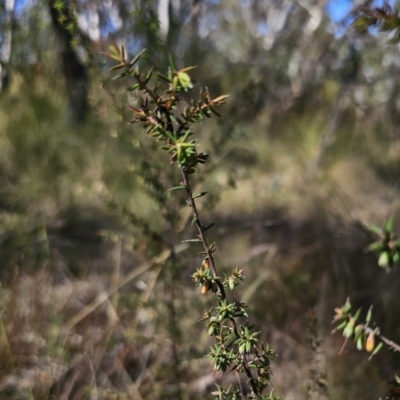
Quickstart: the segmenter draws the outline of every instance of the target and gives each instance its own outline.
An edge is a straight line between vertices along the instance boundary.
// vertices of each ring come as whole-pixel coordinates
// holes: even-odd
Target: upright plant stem
[[[183,167],[182,172],[184,185],[187,193],[189,203],[192,210],[192,214],[196,221],[196,225],[198,229],[200,239],[203,245],[206,254],[210,263],[210,268],[221,295],[221,300],[227,300],[225,289],[218,276],[214,258],[206,237],[203,226],[200,219],[191,187],[187,171]],[[244,354],[242,354],[242,365],[256,398],[260,400],[261,398],[257,385]],[[233,332],[238,340],[240,336],[235,318],[230,318]]]

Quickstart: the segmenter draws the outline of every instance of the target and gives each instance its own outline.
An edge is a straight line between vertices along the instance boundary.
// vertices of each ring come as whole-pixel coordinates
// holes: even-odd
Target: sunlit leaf
[[[202,192],[197,194],[195,194],[191,197],[194,199],[202,197],[206,195],[207,194],[209,193],[206,191]]]
[[[377,226],[373,224],[369,224],[368,227],[369,230],[379,236],[383,235],[382,234],[382,229]]]
[[[167,190],[167,192],[180,190],[184,190],[187,188],[184,186],[178,186],[171,188]]]
[[[147,49],[144,49],[132,59],[129,64],[131,67],[137,63],[143,54],[146,50]]]
[[[393,216],[390,216],[390,217],[386,223],[384,227],[384,231],[389,234],[393,232],[394,224],[394,220]]]

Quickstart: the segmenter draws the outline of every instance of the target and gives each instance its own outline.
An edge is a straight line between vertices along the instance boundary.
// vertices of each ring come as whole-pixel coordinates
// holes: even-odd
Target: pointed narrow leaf
[[[357,321],[359,317],[361,312],[361,308],[359,308],[356,312],[356,314],[354,315],[354,319],[355,323]]]
[[[179,85],[179,80],[177,76],[176,75],[173,79],[173,82],[172,82],[174,90],[176,91]]]
[[[363,335],[361,335],[357,338],[357,342],[356,346],[359,351],[361,351],[363,348],[363,341],[364,343],[363,338],[364,340]]]
[[[197,68],[197,66],[189,66],[191,67],[186,67],[180,70],[179,72],[187,72]]]
[[[334,333],[343,329],[347,324],[347,320],[344,321],[335,328],[332,332],[333,333]]]
[[[215,224],[215,222],[213,222],[208,225],[204,227],[203,226],[203,230],[204,232],[212,228]]]
[[[383,246],[381,242],[375,242],[371,244],[364,250],[367,252],[375,251],[380,250],[384,247]]]
[[[114,80],[122,78],[129,75],[129,71],[126,71],[112,78],[112,80]]]
[[[350,318],[350,319],[345,328],[343,334],[346,338],[350,338],[353,335],[354,331],[354,326],[355,322],[354,318]]]
[[[377,234],[375,235],[381,236],[382,234],[382,229],[377,226],[373,224],[370,224],[369,223],[368,228],[371,232]]]
[[[159,73],[157,73],[158,77],[167,82],[170,83],[172,82],[169,78]]]
[[[120,63],[120,64],[114,66],[109,69],[109,71],[113,71],[124,67],[125,65],[124,63]]]
[[[177,71],[176,65],[174,60],[170,52],[168,55],[170,65],[173,71]]]
[[[193,226],[196,222],[197,224],[198,219],[195,217],[194,217],[191,222],[191,226]]]
[[[165,135],[174,143],[176,143],[176,139],[170,132],[166,130],[165,132],[164,130]]]
[[[392,214],[388,220],[385,225],[384,230],[387,233],[391,233],[393,232],[394,224],[394,219]]]
[[[371,306],[368,311],[366,318],[366,325],[368,326],[370,324],[372,316],[372,311],[373,307]]]
[[[112,43],[109,47],[110,53],[112,54],[108,54],[106,55],[113,59],[120,60],[121,58],[121,52],[118,46],[114,43]]]
[[[151,79],[153,72],[154,67],[151,67],[151,68],[148,72],[146,76],[146,83],[149,82],[150,78]]]
[[[191,197],[194,199],[199,198],[204,196],[209,192],[200,192],[202,193],[195,194]]]
[[[140,84],[138,83],[135,84],[131,86],[126,89],[128,91],[133,91],[139,88]]]
[[[343,310],[346,314],[347,313],[351,311],[351,303],[349,298],[347,298],[346,301],[345,305],[343,306]]]
[[[214,109],[215,108],[210,107],[208,108],[217,116],[221,118],[223,117]]]
[[[225,103],[227,98],[230,96],[228,95],[222,95],[212,100],[211,103],[212,103],[216,105],[220,105]]]
[[[142,51],[133,58],[129,64],[131,67],[138,62],[138,61],[146,50],[147,49],[143,49]]]
[[[202,241],[198,238],[194,239],[183,240],[182,243],[191,243],[200,242]]]
[[[187,188],[184,186],[177,186],[172,188],[171,188],[166,191],[168,192],[172,191],[183,190]]]
[[[377,354],[383,346],[383,344],[381,341],[375,348],[368,360],[369,361],[371,360],[373,356]]]
[[[182,139],[182,142],[185,142],[192,133],[193,133],[191,129],[189,129],[184,133],[186,134],[182,137],[181,141]]]

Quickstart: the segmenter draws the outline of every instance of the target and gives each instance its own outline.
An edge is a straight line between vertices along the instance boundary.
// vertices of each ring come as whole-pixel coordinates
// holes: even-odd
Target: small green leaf
[[[204,196],[209,192],[200,192],[202,193],[195,194],[191,197],[194,199],[199,198]]]
[[[184,186],[177,186],[172,188],[171,188],[166,191],[168,192],[172,191],[183,190],[187,188]]]
[[[109,69],[109,71],[113,71],[124,67],[125,65],[125,63],[121,63],[119,64],[114,66]]]
[[[349,298],[347,298],[346,301],[345,305],[343,306],[343,310],[345,313],[349,313],[351,310],[351,303]]]
[[[363,326],[364,325],[360,324],[356,326],[354,332],[354,337],[355,335],[354,339],[357,341],[360,336],[362,336],[363,330]]]
[[[369,245],[365,250],[366,252],[382,250],[381,249],[384,247],[382,243],[379,241],[380,242],[375,242]]]
[[[167,130],[165,130],[164,133],[173,143],[176,143],[176,138]]]
[[[151,67],[151,68],[148,72],[145,79],[146,83],[149,82],[150,78],[151,79],[153,72],[153,67]]]
[[[143,49],[142,51],[133,58],[129,64],[131,67],[138,62],[138,61],[146,50],[147,49]]]
[[[198,218],[194,217],[191,222],[191,226],[193,226],[196,222],[197,224]]]
[[[210,107],[208,108],[218,117],[222,118],[222,117],[214,108]]]
[[[357,321],[359,317],[361,312],[361,308],[359,308],[356,312],[356,314],[354,316],[354,322],[355,322]]]
[[[189,129],[185,132],[185,134],[181,139],[182,143],[185,142],[192,133],[192,131],[193,130]]]
[[[138,83],[135,84],[131,86],[126,89],[128,91],[133,91],[139,88],[140,84]]]
[[[204,232],[210,229],[214,226],[216,222],[213,222],[208,225],[204,227],[203,226],[203,230]]]
[[[355,322],[354,318],[350,318],[350,319],[345,328],[343,334],[346,338],[350,338],[353,334],[354,330],[354,326]]]
[[[174,92],[175,90],[176,92],[179,85],[179,81],[177,76],[176,75],[173,79],[172,84],[173,82],[173,86]]]
[[[109,47],[110,52],[111,54],[109,56],[111,55],[115,57],[111,57],[109,58],[113,58],[117,60],[120,60],[121,52],[117,45],[114,43],[112,43]]]
[[[201,239],[197,238],[195,239],[193,239],[183,240],[182,243],[190,243],[201,242]]]
[[[116,75],[116,76],[111,79],[114,80],[120,79],[129,75],[129,71],[126,71],[118,75]]]
[[[369,224],[368,227],[369,230],[379,236],[383,235],[382,234],[382,229],[377,226],[373,224]]]
[[[383,344],[381,341],[375,348],[371,355],[370,356],[368,360],[369,361],[371,360],[373,356],[377,354],[383,346]]]
[[[192,70],[197,68],[197,66],[189,66],[191,67],[186,67],[180,70],[180,72],[188,72]]]
[[[364,346],[363,347],[364,340],[363,335],[360,335],[357,339],[357,341],[356,346],[359,351],[361,351],[362,350]]]
[[[333,333],[337,332],[337,331],[341,330],[346,327],[347,323],[347,320],[344,321],[335,328],[332,332]]]
[[[392,214],[386,223],[384,227],[384,231],[389,234],[393,232],[394,224],[394,219]]]
[[[370,324],[372,316],[372,311],[373,307],[372,304],[368,311],[366,318],[366,325],[368,326]]]
[[[172,83],[171,79],[170,79],[167,77],[159,73],[157,73],[158,77],[165,81],[169,83]]]
[[[169,52],[168,56],[170,65],[173,71],[177,71],[176,65],[174,60],[171,54]]]

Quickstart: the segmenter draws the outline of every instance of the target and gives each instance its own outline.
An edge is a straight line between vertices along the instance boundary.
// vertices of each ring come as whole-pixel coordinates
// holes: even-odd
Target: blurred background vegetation
[[[223,272],[237,266],[245,269],[246,281],[239,294],[251,307],[251,319],[279,355],[273,366],[273,388],[286,399],[377,399],[385,390],[385,382],[400,368],[400,356],[382,350],[372,361],[349,345],[344,354],[337,356],[343,337],[330,334],[333,309],[350,296],[354,305],[367,308],[372,304],[384,335],[400,342],[400,273],[397,267],[388,274],[377,267],[376,257],[363,251],[372,240],[364,223],[382,224],[390,213],[399,214],[400,156],[400,46],[389,43],[387,35],[359,35],[348,28],[362,2],[355,0],[240,0],[3,0],[0,6],[0,397],[6,399],[210,399],[215,380],[229,383],[236,375],[214,376],[210,362],[203,357],[211,343],[198,318],[213,300],[194,289],[190,277],[201,261],[196,250],[175,245],[192,234],[183,197],[165,190],[180,183],[178,171],[165,169],[165,159],[151,157],[154,146],[137,125],[126,126],[131,117],[127,107],[138,100],[107,72],[111,64],[104,55],[111,40],[127,47],[130,56],[147,47],[144,63],[165,71],[170,53],[179,67],[197,65],[191,77],[208,87],[212,96],[230,94],[222,119],[206,121],[201,127],[201,150],[211,153],[212,161],[197,184],[211,193],[202,205],[205,218],[219,221],[212,238],[218,245],[217,261]],[[308,312],[312,309],[318,320],[318,328],[310,331],[322,340],[318,353],[309,346]],[[326,374],[327,392],[319,394],[311,372],[317,360],[320,371]]]

